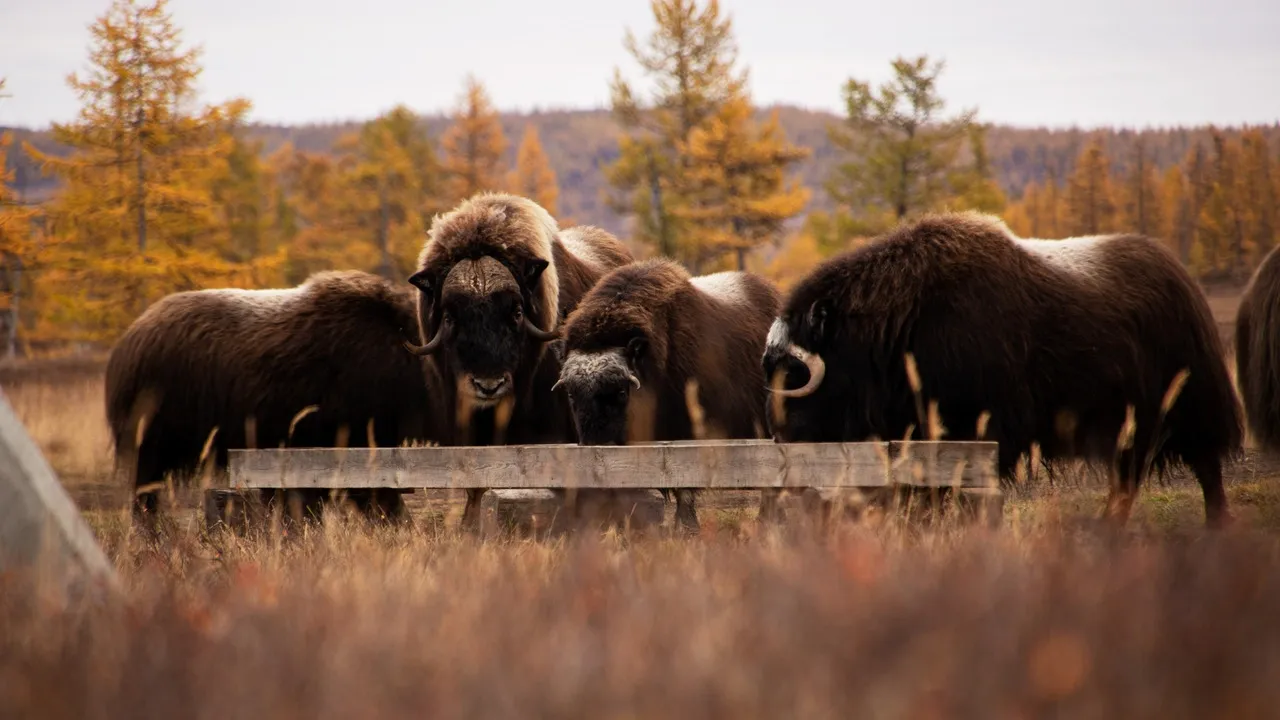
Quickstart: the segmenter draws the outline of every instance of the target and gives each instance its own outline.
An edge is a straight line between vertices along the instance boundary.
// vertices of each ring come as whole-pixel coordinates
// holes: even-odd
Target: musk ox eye
[[[512,312],[512,318],[517,324],[523,320],[523,310],[521,306],[517,305],[514,308]]]

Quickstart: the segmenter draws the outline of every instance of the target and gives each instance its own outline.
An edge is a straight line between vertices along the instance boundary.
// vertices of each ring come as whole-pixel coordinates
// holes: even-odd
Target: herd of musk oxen
[[[136,514],[153,521],[162,482],[188,480],[204,467],[225,468],[228,450],[237,448],[564,443],[601,444],[706,438],[772,438],[778,442],[830,442],[927,436],[926,408],[933,406],[949,440],[996,440],[1000,476],[1011,479],[1020,460],[1037,448],[1044,462],[1073,458],[1107,465],[1113,481],[1104,516],[1124,524],[1142,478],[1176,464],[1188,468],[1201,483],[1208,526],[1229,522],[1222,467],[1242,450],[1244,418],[1263,447],[1280,448],[1280,258],[1270,254],[1251,280],[1240,307],[1235,341],[1243,414],[1203,291],[1159,240],[1134,234],[1047,241],[1016,238],[997,218],[973,213],[930,215],[818,264],[784,297],[767,280],[747,272],[721,272],[695,278],[667,258],[638,261],[617,238],[595,227],[560,228],[548,212],[522,196],[482,192],[435,219],[408,283],[354,271],[320,272],[295,288],[269,290],[217,289],[171,294],[140,315],[115,347],[108,364],[106,407],[119,465],[133,475]],[[348,491],[355,506],[372,517],[405,517],[398,489]],[[675,491],[679,526],[696,530],[695,493]],[[469,491],[462,526],[476,528],[483,490]],[[776,493],[762,495],[761,516],[774,514]]]

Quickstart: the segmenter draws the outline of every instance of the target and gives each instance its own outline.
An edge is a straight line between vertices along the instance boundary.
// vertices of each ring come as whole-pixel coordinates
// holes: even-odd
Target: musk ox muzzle
[[[774,321],[767,338],[765,355],[762,360],[767,375],[771,376],[784,358],[789,357],[796,359],[807,368],[809,377],[805,385],[796,389],[787,389],[780,387],[770,387],[771,392],[785,398],[797,398],[812,395],[822,383],[825,375],[825,362],[819,354],[805,350],[791,341],[789,331],[782,319],[778,318]]]

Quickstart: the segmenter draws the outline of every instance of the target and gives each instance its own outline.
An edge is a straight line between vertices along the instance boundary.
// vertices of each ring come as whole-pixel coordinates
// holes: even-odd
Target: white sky
[[[982,119],[1009,124],[1063,126],[1273,123],[1280,119],[1280,0],[913,0],[906,2],[847,0],[725,0],[757,104],[780,102],[839,111],[841,85],[848,76],[881,81],[893,56],[923,53],[947,59],[942,88],[951,107],[978,106]],[[171,0],[170,8],[188,43],[204,46],[201,87],[208,102],[244,95],[254,103],[253,120],[288,123],[369,118],[400,102],[422,113],[448,110],[469,71],[482,80],[500,109],[605,107],[609,80],[616,65],[636,76],[621,43],[627,26],[643,37],[652,26],[648,0]],[[8,98],[0,99],[0,125],[40,126],[74,117],[78,105],[64,78],[85,64],[89,24],[108,7],[108,0],[0,0],[0,77],[8,77]]]

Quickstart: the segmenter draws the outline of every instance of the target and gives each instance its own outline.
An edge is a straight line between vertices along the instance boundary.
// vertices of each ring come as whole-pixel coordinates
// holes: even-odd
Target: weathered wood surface
[[[878,487],[901,485],[928,487],[994,487],[996,483],[996,442],[889,442],[777,444],[763,439],[707,442],[692,441],[613,446],[547,445],[466,447],[231,450],[227,482],[231,488],[513,488],[524,489],[581,488],[631,489],[654,488],[741,489],[799,487]]]
[[[99,546],[92,532],[38,448],[14,413],[4,394],[0,391],[0,569],[24,567],[53,573],[68,589],[84,580],[99,581],[112,588],[117,587],[118,579],[111,564]]]

